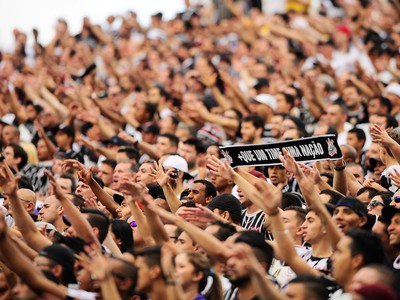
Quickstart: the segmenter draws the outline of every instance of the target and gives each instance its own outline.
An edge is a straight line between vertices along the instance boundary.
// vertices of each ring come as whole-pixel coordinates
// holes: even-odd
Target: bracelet
[[[347,164],[345,163],[347,162],[343,161],[343,165],[341,166],[334,166],[334,170],[337,171],[341,171],[345,169]]]
[[[171,286],[175,286],[176,285],[176,281],[174,280],[167,280],[166,279],[165,284]]]
[[[284,235],[290,234],[288,233],[290,232],[286,229],[282,231],[280,230],[274,230],[270,232],[275,236]]]

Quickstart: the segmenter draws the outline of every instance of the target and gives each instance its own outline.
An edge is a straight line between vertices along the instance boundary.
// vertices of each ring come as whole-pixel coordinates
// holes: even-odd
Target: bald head
[[[23,188],[18,190],[17,193],[18,198],[22,201],[25,208],[28,213],[33,214],[35,209],[36,203],[36,197],[35,193],[31,190]]]

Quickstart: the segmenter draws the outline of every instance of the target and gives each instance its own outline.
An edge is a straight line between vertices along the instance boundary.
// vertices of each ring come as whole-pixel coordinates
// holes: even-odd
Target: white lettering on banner
[[[285,147],[285,148],[292,156],[296,158],[297,157],[301,157],[302,155],[297,147],[298,146],[287,146],[289,147]]]
[[[254,150],[254,154],[256,155],[257,159],[261,161],[264,160],[268,160],[268,158],[264,151],[265,150],[260,149],[262,150]]]
[[[274,148],[270,149],[265,149],[265,150],[267,153],[270,159],[278,159],[280,154],[281,154],[281,153],[279,148]]]
[[[311,156],[315,159],[316,155],[323,155],[324,153],[322,145],[319,143],[316,144],[312,143],[313,144],[299,145],[300,149],[304,156]]]
[[[239,155],[238,156],[239,159],[246,162],[256,161],[256,157],[255,159],[254,155],[251,150],[247,151],[240,151]]]

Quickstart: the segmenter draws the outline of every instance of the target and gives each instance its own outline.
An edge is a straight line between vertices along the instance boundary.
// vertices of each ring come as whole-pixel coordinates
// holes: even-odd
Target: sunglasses
[[[132,228],[138,227],[137,226],[137,225],[136,221],[133,221],[129,223]]]
[[[380,205],[385,206],[385,205],[377,200],[375,200],[371,201],[368,205],[368,208],[372,208],[371,209],[376,207]]]
[[[400,203],[400,196],[394,196],[390,199],[396,203]]]

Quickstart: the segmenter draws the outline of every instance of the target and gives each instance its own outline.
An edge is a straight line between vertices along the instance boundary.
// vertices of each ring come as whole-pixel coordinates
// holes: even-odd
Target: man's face
[[[285,227],[289,232],[293,239],[297,239],[299,233],[302,232],[302,228],[299,225],[299,220],[297,216],[297,212],[294,210],[286,210],[282,212],[282,219]]]
[[[274,185],[283,184],[287,184],[288,177],[288,173],[285,168],[284,168],[281,166],[272,166],[268,168],[268,176],[271,181],[272,184]]]
[[[362,140],[358,140],[356,133],[350,132],[347,135],[347,141],[346,139],[347,144],[353,147],[357,150],[361,150],[363,145],[363,141]]]
[[[343,91],[343,99],[345,103],[346,106],[350,109],[356,108],[360,105],[362,100],[355,87],[346,87]]]
[[[198,154],[194,145],[184,144],[185,143],[180,143],[178,148],[177,153],[181,156],[186,160],[188,164],[188,168],[191,169],[195,167],[196,166],[197,156]]]
[[[72,191],[72,183],[70,179],[66,178],[57,178],[56,181],[59,186],[60,186],[61,190],[65,193],[71,193],[75,191]]]
[[[392,218],[391,222],[388,228],[389,238],[389,244],[392,246],[399,246],[400,244],[400,213],[396,213]]]
[[[312,211],[310,211],[306,216],[304,223],[302,225],[303,233],[303,237],[304,241],[308,242],[311,244],[315,243],[319,241],[324,238],[325,234],[325,230],[323,226],[319,217]]]
[[[371,115],[377,114],[382,112],[381,109],[380,102],[378,98],[374,98],[369,101],[367,106],[368,114]]]
[[[136,182],[140,182],[147,185],[147,184],[151,184],[154,183],[154,179],[152,175],[152,164],[148,163],[143,163],[140,167],[138,172],[136,175],[136,179],[135,177]]]
[[[280,93],[276,95],[276,100],[277,108],[276,112],[279,113],[288,113],[290,110],[290,105],[286,100],[285,96],[282,94]]]
[[[156,149],[157,153],[161,154],[160,155],[160,156],[165,155],[169,153],[172,153],[176,151],[176,148],[172,146],[170,141],[167,137],[161,136],[159,136],[157,140]]]
[[[18,131],[15,127],[10,125],[7,125],[3,128],[2,133],[2,137],[3,141],[6,145],[12,142],[17,143],[18,143],[19,140]]]
[[[201,183],[197,182],[198,183],[194,183],[189,189],[188,201],[193,201],[198,204],[205,206],[207,205],[207,201],[205,195],[206,191],[205,187],[206,186]]]
[[[109,187],[112,185],[113,181],[113,169],[110,165],[103,163],[101,163],[99,167],[99,171],[97,174],[102,181],[103,181],[105,186],[108,187]]]
[[[281,135],[281,129],[283,121],[283,116],[279,115],[278,115],[271,117],[271,124],[270,122],[271,129],[271,133],[273,138],[279,139]]]
[[[7,146],[3,152],[3,153],[5,157],[5,161],[7,164],[15,169],[15,168],[19,169],[17,168],[18,164],[18,160],[14,157],[14,150],[12,147],[8,146]]]
[[[230,183],[229,181],[225,179],[221,176],[214,174],[210,174],[210,181],[215,187],[217,191],[220,191],[226,188]]]
[[[89,186],[85,183],[81,181],[79,181],[77,185],[77,187],[75,193],[82,196],[85,199],[89,199],[95,197],[95,195]]]
[[[56,141],[58,146],[62,149],[69,149],[72,141],[72,137],[69,136],[64,132],[60,130],[56,133],[55,138]]]
[[[129,208],[128,204],[125,199],[121,202],[121,204],[116,210],[119,219],[126,220],[131,214],[130,208]]]
[[[347,166],[346,169],[347,170],[356,178],[358,182],[362,184],[364,181],[365,180],[363,171],[361,166]]]
[[[178,237],[177,241],[176,242],[176,246],[182,250],[183,251],[193,251],[194,249],[194,242],[186,232],[182,232]]]
[[[242,134],[242,139],[244,143],[249,143],[249,144],[253,143],[256,137],[257,130],[255,126],[250,122],[243,122],[240,130],[241,136]]]
[[[132,173],[130,169],[131,167],[131,163],[129,163],[121,162],[116,165],[113,175],[113,179],[114,185],[115,188],[119,188],[119,180],[123,177],[132,175]]]
[[[146,292],[151,288],[153,280],[150,275],[150,269],[147,264],[145,258],[142,256],[138,256],[135,262],[135,266],[137,267],[138,271],[138,280],[136,286],[136,292],[141,293]]]
[[[335,208],[335,209],[333,217],[333,220],[338,227],[342,232],[346,232],[349,228],[359,228],[366,223],[365,217],[361,218],[355,211],[350,208],[346,206],[339,206]]]
[[[337,127],[340,125],[344,124],[344,122],[341,110],[339,106],[337,105],[331,105],[327,107],[327,121],[330,126]]]
[[[351,238],[344,236],[340,240],[331,258],[333,270],[332,274],[335,279],[339,284],[343,284],[349,281],[349,277],[352,273],[352,268],[351,263],[352,259],[350,247],[351,243]]]
[[[46,198],[41,209],[40,209],[38,217],[38,221],[42,221],[50,223],[54,225],[59,216],[61,207],[61,203],[57,200],[55,196],[51,196]]]
[[[47,147],[43,139],[40,139],[37,144],[37,153],[39,161],[44,161],[53,159],[49,152]]]
[[[239,287],[244,283],[248,283],[250,280],[250,276],[248,271],[248,267],[242,260],[235,256],[231,256],[227,261],[226,266],[226,276],[232,284]],[[235,243],[232,248],[234,249],[235,247]]]

